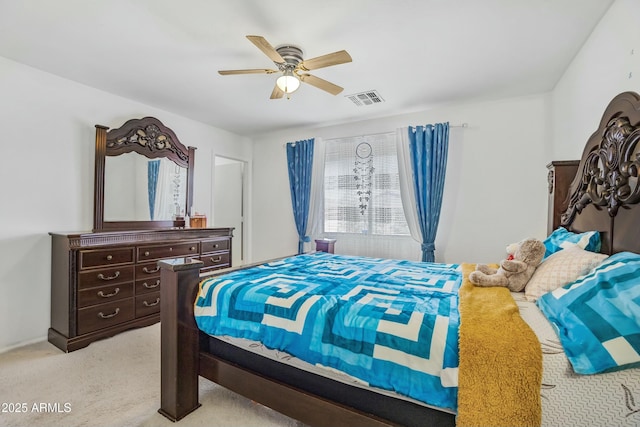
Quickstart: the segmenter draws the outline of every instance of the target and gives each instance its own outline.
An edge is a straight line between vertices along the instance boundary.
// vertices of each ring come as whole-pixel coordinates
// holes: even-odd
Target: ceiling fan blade
[[[270,98],[271,99],[279,99],[283,97],[285,93],[276,85],[275,85],[271,95]]]
[[[308,74],[300,74],[300,80],[302,81],[334,95],[336,95],[343,91],[343,88],[318,77]]]
[[[243,69],[239,70],[221,70],[217,72],[221,75],[225,75],[244,74],[270,74],[278,72],[278,70],[264,69]]]
[[[264,53],[273,61],[277,63],[283,63],[286,61],[282,57],[268,41],[261,36],[247,35],[246,37],[257,47]]]
[[[302,61],[298,66],[298,68],[304,71],[308,71],[330,66],[351,62],[353,60],[348,53],[344,50],[309,59]]]

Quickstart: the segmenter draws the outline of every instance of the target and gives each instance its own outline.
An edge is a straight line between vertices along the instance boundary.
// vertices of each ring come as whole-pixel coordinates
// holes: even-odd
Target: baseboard
[[[19,342],[6,347],[0,347],[0,354],[5,353],[24,346],[36,343],[43,341],[47,341],[47,337],[45,334],[44,336],[36,338],[29,340]]]

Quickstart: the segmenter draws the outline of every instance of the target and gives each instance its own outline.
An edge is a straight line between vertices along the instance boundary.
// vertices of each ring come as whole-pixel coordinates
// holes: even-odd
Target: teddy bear
[[[513,259],[505,259],[500,262],[500,267],[496,269],[484,264],[478,264],[475,271],[469,274],[469,280],[474,284],[478,286],[488,287],[493,286],[506,287],[513,292],[519,292],[523,290],[537,267],[543,259],[546,249],[543,242],[534,238],[528,238],[516,244],[509,245],[506,252],[513,255]]]

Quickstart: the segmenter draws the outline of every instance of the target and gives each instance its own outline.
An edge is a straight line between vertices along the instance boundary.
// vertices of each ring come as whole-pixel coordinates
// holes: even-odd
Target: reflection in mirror
[[[138,221],[173,220],[176,215],[184,215],[186,211],[186,201],[187,169],[166,158],[150,159],[135,152],[131,152],[105,158],[104,215],[104,221]]]
[[[183,216],[192,207],[195,148],[182,145],[172,130],[153,117],[145,117],[141,119],[130,119],[119,128],[109,130],[106,126],[96,125],[95,177],[94,198],[94,231],[121,230],[133,230],[180,227],[186,226]]]

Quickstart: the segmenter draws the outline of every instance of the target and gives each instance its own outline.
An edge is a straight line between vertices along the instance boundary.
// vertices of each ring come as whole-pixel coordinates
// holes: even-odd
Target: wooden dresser
[[[160,320],[160,271],[156,261],[162,259],[184,257],[200,259],[204,262],[202,273],[231,266],[231,246],[232,228],[183,228],[134,231],[119,231],[76,233],[51,233],[52,242],[51,326],[48,332],[48,341],[67,352],[84,347],[96,340],[114,335],[127,329],[151,325]]]
[[[569,160],[565,161],[553,161],[547,165],[548,173],[548,219],[547,223],[548,225],[547,234],[551,234],[554,230],[560,226],[561,216],[568,207],[569,189],[571,183],[576,175],[579,165],[579,160]]]

